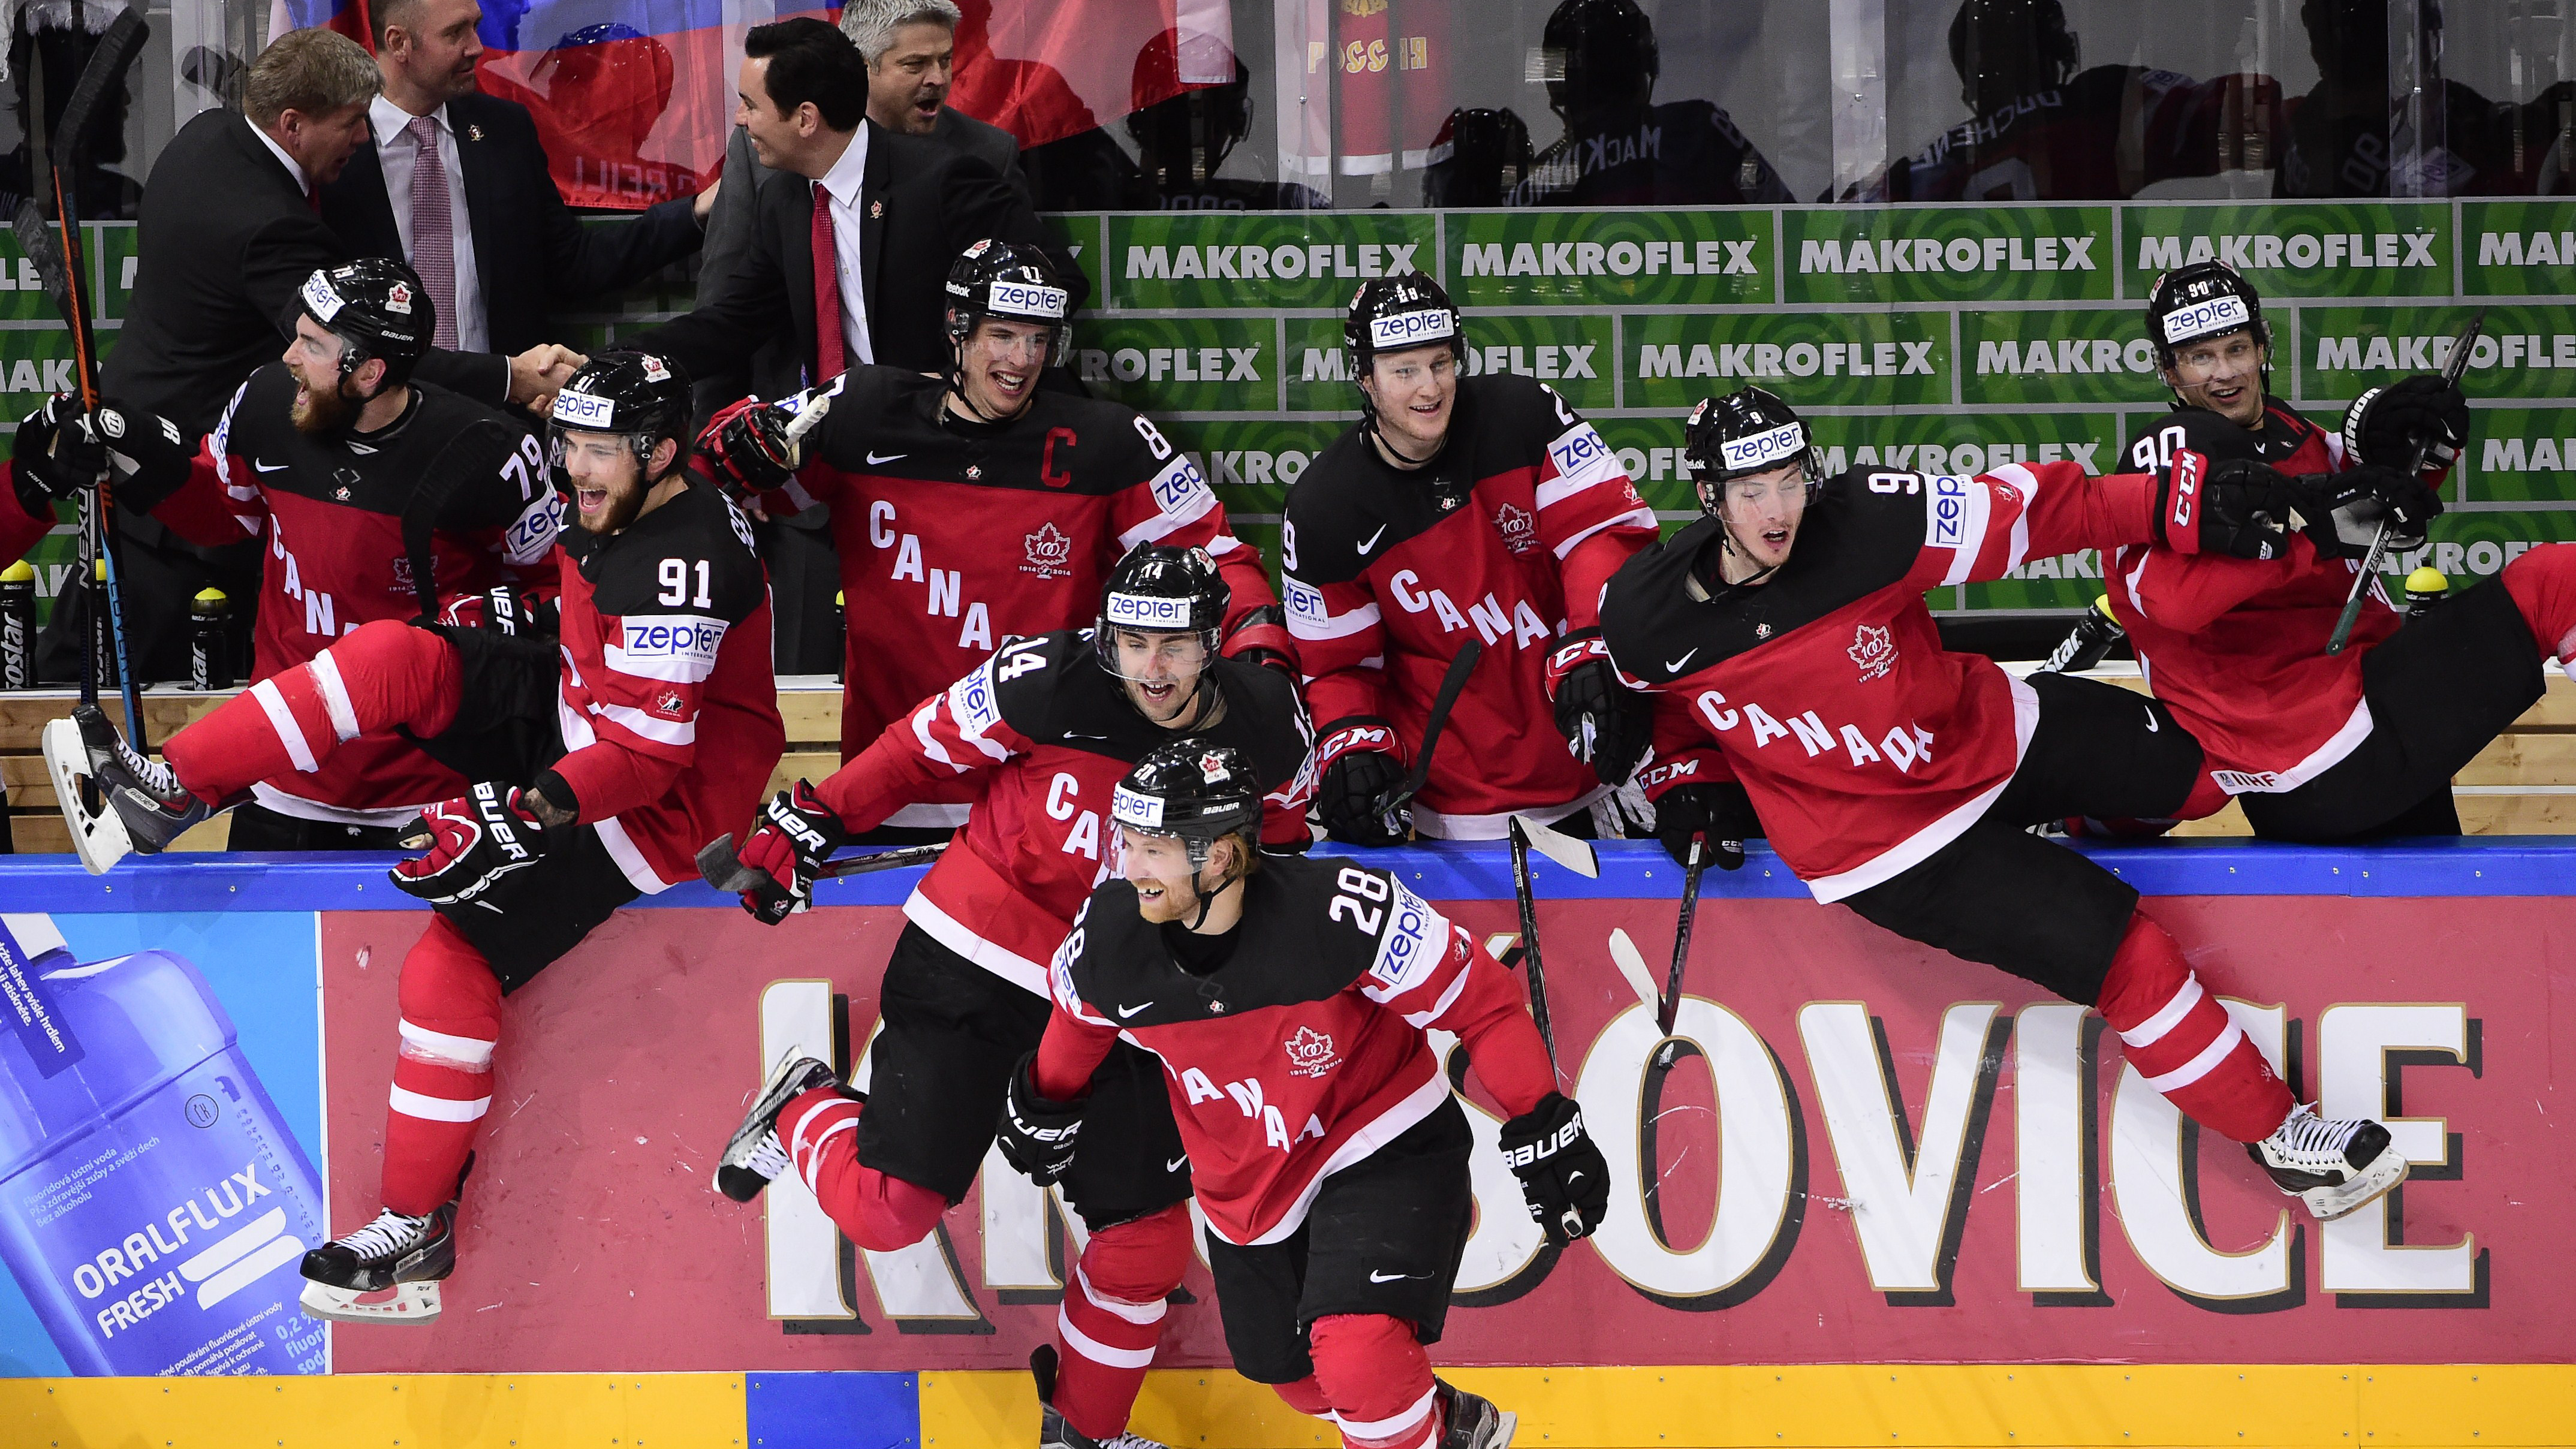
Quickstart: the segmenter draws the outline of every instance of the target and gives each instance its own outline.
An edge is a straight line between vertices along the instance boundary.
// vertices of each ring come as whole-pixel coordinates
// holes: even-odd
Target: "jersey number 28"
[[[1383,918],[1383,904],[1389,898],[1390,888],[1385,880],[1357,868],[1343,868],[1337,875],[1337,888],[1342,893],[1335,896],[1328,911],[1330,918],[1340,919],[1346,916],[1365,935],[1375,937]],[[1362,899],[1376,904],[1363,904]]]

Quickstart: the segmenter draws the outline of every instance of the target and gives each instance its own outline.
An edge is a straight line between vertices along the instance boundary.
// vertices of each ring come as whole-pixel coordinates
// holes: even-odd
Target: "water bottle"
[[[227,647],[225,620],[229,600],[221,590],[210,587],[197,593],[192,600],[190,618],[191,688],[202,691],[229,688],[232,683]]]
[[[2075,673],[2090,669],[2099,664],[2126,634],[2110,613],[2106,597],[2100,597],[2083,613],[2069,634],[2041,667],[2046,672]]]
[[[0,688],[23,689],[34,687],[35,593],[35,571],[22,559],[0,570]]]
[[[2409,621],[2425,617],[2449,596],[2449,579],[2439,570],[2426,566],[2413,570],[2404,581],[2404,592],[2407,603],[2406,617]]]
[[[189,961],[161,949],[77,963],[48,916],[0,914],[0,1255],[75,1375],[319,1374],[325,1367],[324,1327],[299,1313],[303,1252],[327,1240],[322,1195],[314,1169],[239,1049],[232,1020]]]

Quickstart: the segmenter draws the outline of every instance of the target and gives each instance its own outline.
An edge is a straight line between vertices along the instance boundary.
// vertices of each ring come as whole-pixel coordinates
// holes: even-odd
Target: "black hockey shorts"
[[[1013,1069],[1041,1040],[1052,1009],[1048,1000],[978,967],[908,922],[893,947],[880,990],[881,1029],[868,1049],[868,1100],[856,1131],[858,1159],[862,1165],[963,1201],[993,1141]],[[1191,1190],[1187,1159],[1173,1118],[1163,1070],[1154,1056],[1121,1040],[1092,1076],[1078,1149],[1061,1189],[1093,1232],[1187,1201]]]
[[[560,684],[560,645],[551,637],[521,638],[477,627],[420,624],[448,641],[459,653],[462,683],[460,703],[449,729],[430,739],[411,736],[424,753],[472,781],[498,781],[525,786],[564,754],[557,707]]]
[[[2345,841],[2365,836],[2460,833],[2455,809],[2449,799],[2450,779],[2542,696],[2546,686],[2541,651],[2513,597],[2492,579],[2442,603],[2369,651],[2362,663],[2364,696],[2372,715],[2372,730],[2350,755],[2293,790],[2237,796],[2255,833],[2263,838],[2311,842]]]
[[[1985,816],[1945,846],[1893,878],[1848,897],[1843,902],[1865,918],[1900,935],[2012,973],[2077,1003],[2093,1005],[2139,897],[2136,890],[2077,852],[2027,832],[2030,825],[2077,816],[2170,816],[2193,788],[2203,767],[2202,749],[2158,700],[2094,680],[2040,672],[2028,681],[2041,700],[2038,722],[2019,769]]]
[[[1407,1320],[1425,1346],[1439,1341],[1473,1218],[1469,1161],[1474,1139],[1454,1097],[1406,1132],[1360,1161],[1325,1178],[1298,1230],[1276,1243],[1236,1247],[1211,1234],[1206,1242],[1224,1332],[1237,1372],[1259,1383],[1288,1384],[1314,1373],[1306,1333],[1317,1319],[1340,1314],[1376,1314]]]
[[[473,901],[435,906],[484,957],[507,994],[565,954],[620,908],[641,894],[609,854],[594,826],[582,825],[529,866],[506,875]]]

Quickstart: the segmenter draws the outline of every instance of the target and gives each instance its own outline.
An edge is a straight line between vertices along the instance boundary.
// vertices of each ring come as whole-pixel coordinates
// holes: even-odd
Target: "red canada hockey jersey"
[[[1195,1196],[1213,1234],[1238,1245],[1275,1242],[1297,1231],[1325,1177],[1359,1162],[1434,1111],[1451,1093],[1424,1036],[1432,1026],[1464,1039],[1479,1078],[1512,1116],[1532,1110],[1555,1085],[1517,979],[1394,875],[1339,857],[1272,858],[1244,882],[1243,917],[1231,956],[1203,977],[1176,964],[1159,927],[1141,919],[1132,883],[1113,879],[1090,895],[1047,973],[1055,1003],[1035,1085],[1062,1100],[1078,1090],[1121,1033],[1163,1059],[1175,1117],[1190,1159]]]
[[[2346,757],[2371,731],[2371,717],[2363,695],[2363,661],[2369,648],[2393,634],[2400,619],[2375,579],[2347,650],[2331,657],[2323,651],[2359,568],[2358,560],[2323,558],[2305,535],[2293,536],[2286,560],[2259,562],[2134,544],[2109,554],[2104,575],[2111,609],[2133,643],[2149,687],[2203,745],[2212,782],[2227,795],[2292,789]],[[2270,401],[2263,430],[2253,433],[2203,409],[2178,409],[2129,445],[2131,467],[2158,468],[2183,448],[2217,459],[2254,457],[2289,475],[2339,472],[2346,465],[2341,441],[2277,401]],[[2224,798],[2202,795],[2214,809]]]
[[[54,525],[55,521],[49,512],[41,517],[27,512],[15,495],[13,475],[0,464],[0,569],[23,558]]]
[[[1649,792],[1732,774],[1750,794],[1774,848],[1821,901],[1835,901],[1891,878],[1964,832],[1993,802],[2017,767],[2037,720],[2037,697],[1986,657],[1945,652],[1922,592],[1933,587],[2000,578],[2027,558],[2152,538],[2156,479],[2126,474],[2090,479],[2076,463],[2011,464],[1972,478],[1854,469],[1826,482],[1805,515],[1789,560],[1764,583],[1708,594],[1698,579],[1713,576],[1721,524],[1712,516],[1637,556],[1610,583],[1601,621],[1615,663],[1634,685],[1656,694],[1655,766],[1647,772]]]
[[[818,788],[849,829],[864,833],[937,789],[973,800],[965,825],[904,907],[909,919],[956,953],[1036,994],[1045,995],[1045,966],[1093,886],[1116,868],[1118,841],[1109,806],[1117,782],[1151,749],[1177,736],[1139,715],[1096,656],[1088,630],[1065,630],[1013,643],[887,727],[867,749]],[[1218,658],[1209,675],[1227,702],[1224,718],[1192,735],[1242,750],[1265,789],[1263,842],[1269,846],[1301,849],[1310,837],[1305,822],[1311,733],[1291,682],[1278,669]]]
[[[1534,809],[1552,819],[1604,793],[1591,767],[1570,756],[1543,687],[1545,657],[1560,633],[1596,622],[1601,587],[1618,566],[1655,537],[1656,521],[1598,432],[1544,384],[1508,374],[1460,379],[1446,447],[1424,469],[1400,470],[1386,464],[1367,435],[1354,427],[1320,453],[1289,493],[1281,545],[1289,626],[1297,641],[1314,716],[1325,733],[1354,718],[1389,721],[1406,760],[1417,747],[1441,678],[1466,639],[1481,639],[1486,655],[1470,674],[1414,809],[1416,826],[1426,837],[1498,839],[1510,811]]]
[[[785,744],[772,667],[772,629],[766,579],[747,521],[732,503],[711,487],[693,486],[606,539],[571,526],[562,534],[560,618],[561,673],[558,718],[567,754],[552,767],[573,788],[583,822],[594,824],[611,856],[638,890],[649,894],[698,877],[694,856],[705,842],[752,819]]]
[[[290,414],[298,385],[282,363],[260,367],[239,387],[216,429],[204,438],[188,479],[164,500],[134,499],[185,538],[204,547],[264,539],[263,598],[256,613],[252,683],[299,666],[365,622],[411,619],[423,611],[403,528],[423,477],[450,440],[477,422],[500,422],[484,471],[435,509],[430,594],[442,601],[508,580],[544,577],[563,511],[535,437],[517,420],[430,384],[413,381],[411,404],[397,421],[374,433],[304,434]],[[399,825],[430,803],[460,795],[468,783],[400,735],[385,733],[346,741],[316,773],[293,773],[255,786],[259,802],[289,816],[360,824]]]
[[[1258,643],[1294,657],[1285,629],[1269,623],[1244,627],[1247,613],[1279,604],[1256,551],[1237,541],[1199,468],[1139,413],[1112,403],[1041,390],[1021,417],[998,425],[979,425],[943,414],[944,381],[888,367],[861,365],[829,385],[832,411],[807,444],[807,462],[793,485],[763,498],[768,512],[794,512],[813,500],[827,503],[842,576],[848,633],[841,745],[851,759],[888,725],[989,655],[1003,640],[1093,623],[1109,568],[1136,543],[1157,542],[1208,549],[1231,590],[1224,646],[1229,653]],[[910,814],[898,824],[957,824],[962,814]]]

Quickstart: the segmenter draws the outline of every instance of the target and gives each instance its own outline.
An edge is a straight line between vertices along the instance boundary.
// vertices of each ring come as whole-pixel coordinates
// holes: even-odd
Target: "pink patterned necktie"
[[[448,180],[438,151],[436,122],[430,117],[415,117],[405,127],[417,150],[411,181],[411,264],[422,280],[434,308],[433,346],[453,350],[457,339],[456,318],[454,236]]]

